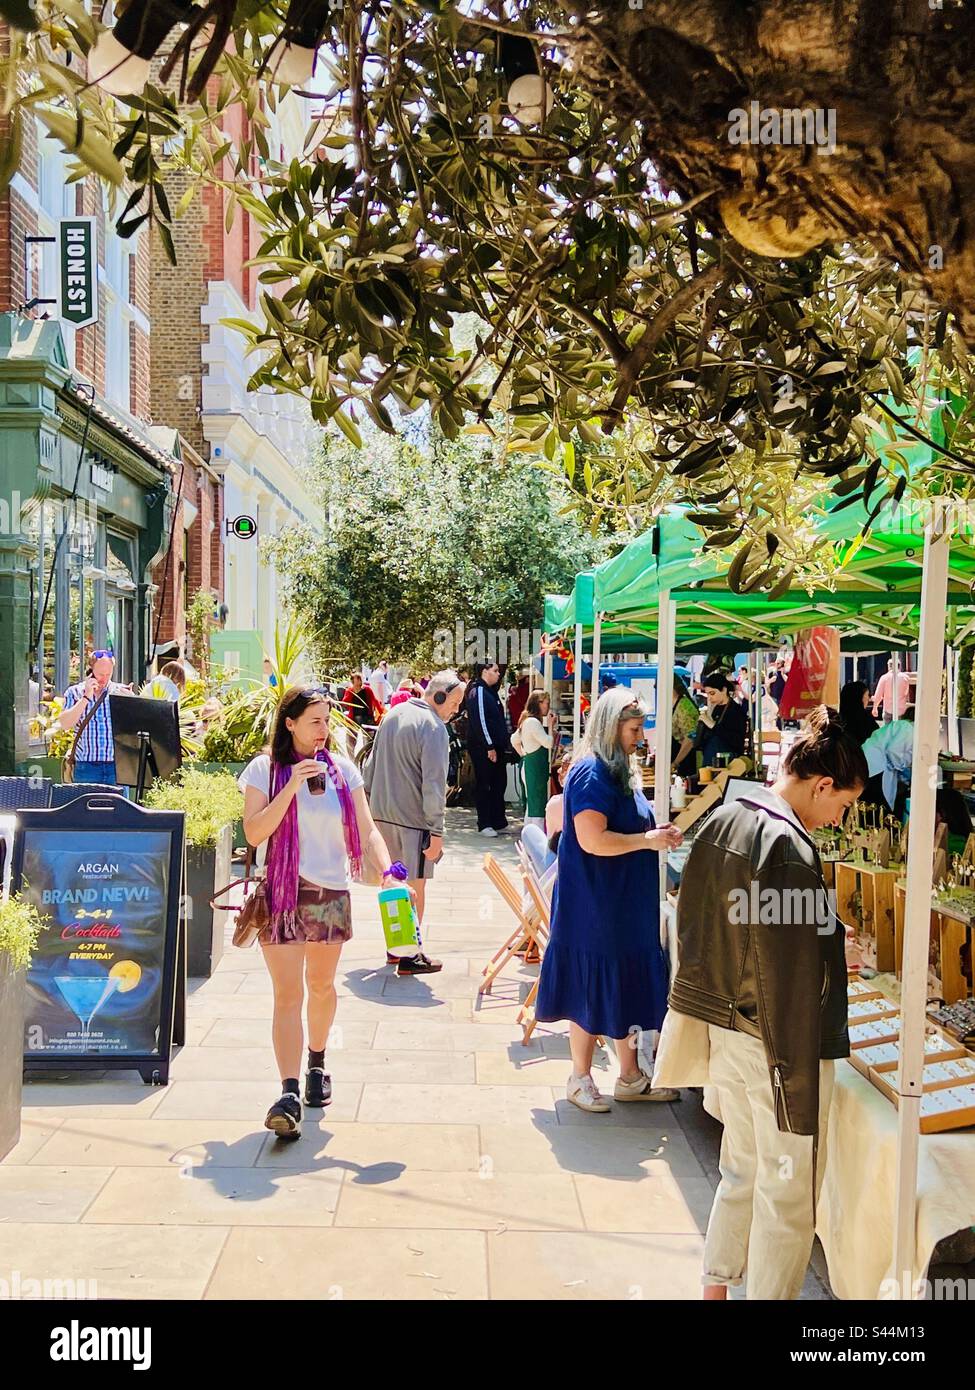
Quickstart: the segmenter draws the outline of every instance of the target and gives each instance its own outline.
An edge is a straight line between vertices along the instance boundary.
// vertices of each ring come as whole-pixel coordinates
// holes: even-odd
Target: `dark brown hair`
[[[159,676],[171,679],[181,693],[185,690],[187,679],[186,671],[181,661],[174,660],[166,663],[159,671]]]
[[[542,717],[541,710],[542,704],[547,701],[551,704],[550,695],[546,690],[535,690],[528,697],[525,708],[520,717],[518,723],[518,728],[529,718],[534,717],[540,721]]]
[[[299,686],[288,688],[281,697],[273,724],[269,748],[272,763],[281,766],[290,765],[295,759],[295,755],[292,734],[286,723],[286,719],[296,720],[311,706],[322,702],[329,706],[330,702],[322,691]],[[331,747],[331,736],[327,746]]]
[[[825,705],[820,705],[811,711],[802,724],[799,734],[782,761],[782,771],[803,780],[819,777],[830,777],[838,790],[845,790],[858,785],[865,786],[870,776],[866,759],[858,742],[851,735],[836,710]]]

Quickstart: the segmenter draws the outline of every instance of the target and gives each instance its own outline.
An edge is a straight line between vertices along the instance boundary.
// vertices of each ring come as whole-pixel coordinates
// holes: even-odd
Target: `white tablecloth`
[[[897,1109],[891,1102],[845,1060],[836,1062],[836,1081],[830,1115],[823,1187],[819,1205],[817,1231],[825,1251],[832,1290],[842,1299],[874,1299],[891,1294],[892,1264],[895,1185]],[[945,1237],[975,1225],[975,1129],[921,1136],[919,1149],[916,1262],[911,1281],[924,1277],[936,1243]]]

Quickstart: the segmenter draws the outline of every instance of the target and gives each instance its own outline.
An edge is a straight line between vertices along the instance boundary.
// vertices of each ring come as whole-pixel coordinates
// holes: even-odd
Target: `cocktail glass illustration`
[[[77,1017],[82,1029],[81,1040],[83,1045],[89,1042],[91,1023],[99,1011],[120,986],[120,978],[105,974],[93,976],[72,975],[53,977],[66,1003]]]

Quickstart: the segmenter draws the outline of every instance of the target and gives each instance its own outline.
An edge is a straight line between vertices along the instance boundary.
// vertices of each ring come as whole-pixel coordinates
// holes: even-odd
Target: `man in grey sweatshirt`
[[[466,688],[454,670],[443,670],[432,677],[422,697],[414,697],[393,707],[383,716],[364,770],[365,787],[374,819],[387,844],[392,859],[407,865],[409,886],[415,890],[417,918],[422,925],[425,896],[425,880],[432,877],[434,865],[442,855],[449,745],[446,723],[459,711]],[[387,963],[396,964],[398,975],[434,973],[442,968],[442,962],[430,960],[422,951],[410,957],[387,952]]]

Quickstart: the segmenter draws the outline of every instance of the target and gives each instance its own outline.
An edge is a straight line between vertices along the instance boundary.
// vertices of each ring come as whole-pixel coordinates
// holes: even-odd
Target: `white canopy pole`
[[[893,1276],[906,1299],[911,1296],[916,1252],[916,1203],[919,1130],[927,992],[936,784],[940,727],[940,681],[944,651],[949,544],[946,534],[930,527],[925,530],[914,741],[911,785],[910,832],[908,849],[901,1000],[900,1065],[897,1073],[898,1117]]]
[[[577,622],[575,629],[574,693],[573,694],[573,745],[578,746],[581,736],[581,714],[582,672],[583,656],[582,652],[583,630],[582,624]]]
[[[752,726],[753,754],[756,773],[763,762],[762,699],[763,688],[762,679],[763,652],[756,648],[751,655],[753,670],[750,677],[751,686],[750,695]]]
[[[957,757],[960,751],[958,716],[958,700],[959,650],[953,646],[948,646],[946,650],[947,668],[947,751]]]
[[[670,590],[662,590],[659,595],[655,735],[654,814],[657,826],[666,823],[670,815],[670,781],[676,612],[676,603],[670,599]],[[666,899],[667,872],[667,855],[662,853],[659,857],[660,873],[660,896],[662,902]]]
[[[554,654],[551,648],[550,639],[546,638],[543,662],[543,688],[552,699],[554,690]]]
[[[602,614],[597,610],[594,615],[592,658],[591,701],[593,707],[599,696],[599,672],[601,653],[600,649],[601,639],[601,630]]]

